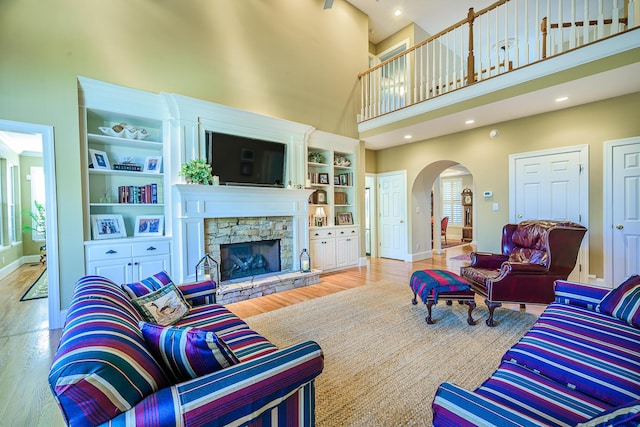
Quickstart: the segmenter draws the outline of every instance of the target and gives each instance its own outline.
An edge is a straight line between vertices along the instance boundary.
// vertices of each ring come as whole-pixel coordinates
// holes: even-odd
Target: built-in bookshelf
[[[159,95],[79,77],[80,132],[84,149],[83,170],[85,210],[84,234],[85,238],[85,273],[102,275],[120,283],[142,279],[161,270],[171,271],[171,257],[170,220],[165,221],[167,197],[167,172],[162,160],[167,150],[164,112]]]

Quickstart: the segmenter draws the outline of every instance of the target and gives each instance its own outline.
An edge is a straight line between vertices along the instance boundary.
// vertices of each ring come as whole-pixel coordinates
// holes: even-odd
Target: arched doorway
[[[429,259],[433,253],[443,253],[441,234],[441,219],[445,216],[450,216],[447,228],[447,239],[462,241],[462,229],[464,225],[464,216],[461,193],[464,188],[474,188],[473,177],[470,171],[464,166],[452,160],[442,160],[427,165],[417,176],[411,189],[410,211],[412,215],[411,230],[410,236],[411,240],[412,260]]]

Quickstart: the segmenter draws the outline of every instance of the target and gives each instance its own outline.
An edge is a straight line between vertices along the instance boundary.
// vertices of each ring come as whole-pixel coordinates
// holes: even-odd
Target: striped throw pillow
[[[597,307],[597,311],[620,319],[636,327],[640,327],[640,275],[632,275],[618,287],[608,292]]]
[[[132,299],[131,302],[141,315],[146,321],[159,324],[164,326],[173,324],[186,315],[191,307],[185,300],[181,292],[173,283],[169,284],[157,290],[140,297]]]
[[[237,363],[237,359],[225,343],[213,332],[202,329],[189,327],[162,326],[140,321],[139,325],[148,348],[158,361],[161,361],[174,381],[181,382],[214,372]]]
[[[628,405],[617,407],[605,412],[598,416],[587,421],[577,424],[576,427],[608,427],[615,426],[619,427],[630,426],[636,426],[640,425],[640,400],[635,400]]]
[[[159,289],[167,285],[173,281],[171,279],[165,271],[161,271],[161,272],[146,278],[141,281],[127,284],[122,284],[121,287],[131,299],[143,296]]]

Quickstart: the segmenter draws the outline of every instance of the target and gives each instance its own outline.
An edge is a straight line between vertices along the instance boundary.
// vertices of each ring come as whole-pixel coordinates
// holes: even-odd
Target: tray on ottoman
[[[414,294],[412,304],[417,305],[417,296],[419,296],[427,308],[428,314],[425,319],[428,324],[433,324],[432,313],[432,306],[438,303],[438,299],[445,299],[450,306],[453,300],[468,305],[468,314],[467,323],[470,325],[475,325],[475,321],[471,315],[476,306],[474,294],[469,284],[465,279],[454,273],[443,270],[418,270],[412,274],[410,281],[410,286]]]

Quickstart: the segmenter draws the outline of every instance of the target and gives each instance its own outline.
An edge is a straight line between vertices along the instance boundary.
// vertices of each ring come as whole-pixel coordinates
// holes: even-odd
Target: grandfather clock
[[[472,215],[473,193],[469,188],[465,188],[462,192],[463,219],[462,238],[462,242],[472,242]]]

